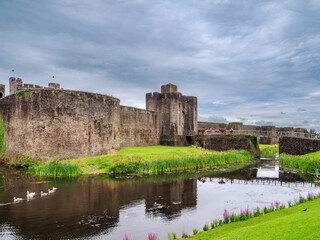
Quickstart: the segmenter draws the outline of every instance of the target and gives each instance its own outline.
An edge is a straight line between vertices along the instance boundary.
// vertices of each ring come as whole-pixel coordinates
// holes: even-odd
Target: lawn
[[[257,239],[261,240],[266,239],[266,240],[275,239],[291,239],[289,240],[298,239],[298,240],[305,239],[320,239],[320,198],[312,201],[289,208],[272,212],[260,217],[252,218],[246,221],[228,224],[206,232],[202,232],[190,239],[197,240],[222,239],[241,239],[246,240]],[[303,211],[306,207],[308,211]]]
[[[211,166],[216,166],[228,163],[235,163],[247,161],[253,158],[250,152],[243,150],[231,150],[223,152],[214,151],[198,148],[193,146],[187,147],[152,146],[146,147],[131,147],[123,148],[118,152],[106,155],[91,157],[66,160],[63,162],[72,163],[77,163],[85,174],[97,174],[101,173],[110,174],[141,173],[155,173],[166,172]]]
[[[291,166],[295,168],[297,168],[305,172],[314,174],[316,173],[316,169],[320,169],[320,151],[316,152],[310,153],[303,155],[295,155],[281,154],[279,158],[279,161],[283,164]]]

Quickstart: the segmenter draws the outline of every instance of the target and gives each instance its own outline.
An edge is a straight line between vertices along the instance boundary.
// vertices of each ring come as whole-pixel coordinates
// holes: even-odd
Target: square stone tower
[[[185,136],[191,132],[197,130],[197,98],[193,96],[185,96],[177,91],[177,86],[170,83],[169,84],[161,86],[161,93],[157,92],[151,93],[146,93],[146,109],[157,112],[158,116],[160,140],[160,145],[178,146],[185,145]]]

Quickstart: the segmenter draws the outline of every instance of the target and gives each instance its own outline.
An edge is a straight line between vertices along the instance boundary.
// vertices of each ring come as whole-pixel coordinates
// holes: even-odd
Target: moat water
[[[125,234],[134,239],[146,239],[149,232],[157,233],[160,240],[166,240],[168,232],[176,232],[179,238],[183,231],[191,235],[194,228],[202,229],[204,224],[210,224],[213,219],[221,219],[225,208],[231,212],[238,212],[242,209],[268,206],[275,200],[285,203],[298,197],[300,193],[305,196],[309,192],[318,192],[320,188],[313,183],[311,177],[307,175],[300,175],[287,171],[280,167],[276,158],[256,161],[239,170],[227,173],[214,173],[214,170],[200,171],[190,171],[177,174],[169,174],[145,177],[140,176],[112,179],[100,176],[87,176],[75,178],[36,178],[30,175],[25,175],[0,168],[0,239],[99,239],[122,240]],[[41,191],[46,191],[53,186],[57,188],[56,192],[44,197],[39,196]],[[27,200],[26,195],[27,189],[38,194],[32,199]],[[24,198],[19,202],[13,202],[14,197]]]

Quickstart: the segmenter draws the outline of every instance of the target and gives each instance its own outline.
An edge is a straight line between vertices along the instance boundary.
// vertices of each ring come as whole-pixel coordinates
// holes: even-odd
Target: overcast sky
[[[126,1],[118,0],[0,0],[0,27],[1,31],[0,52],[0,83],[8,85],[9,76],[21,77],[25,83],[35,83],[41,85],[46,85],[53,80],[61,84],[62,88],[102,93],[111,95],[120,99],[122,105],[145,108],[145,92],[160,91],[161,84],[172,83],[178,85],[178,90],[184,94],[198,97],[199,120],[218,122],[242,121],[246,124],[289,126],[320,129],[320,1],[278,0],[271,1],[263,0],[173,0],[169,1],[135,0]]]

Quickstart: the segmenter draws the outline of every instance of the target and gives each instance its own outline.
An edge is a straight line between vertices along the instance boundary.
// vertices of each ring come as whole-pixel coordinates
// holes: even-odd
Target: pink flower
[[[156,238],[155,234],[149,233],[148,236],[148,240],[155,240]]]
[[[124,240],[129,240],[129,239],[126,233],[125,236],[123,239]]]
[[[229,212],[225,209],[224,213],[223,214],[224,219],[231,217],[230,216]]]

